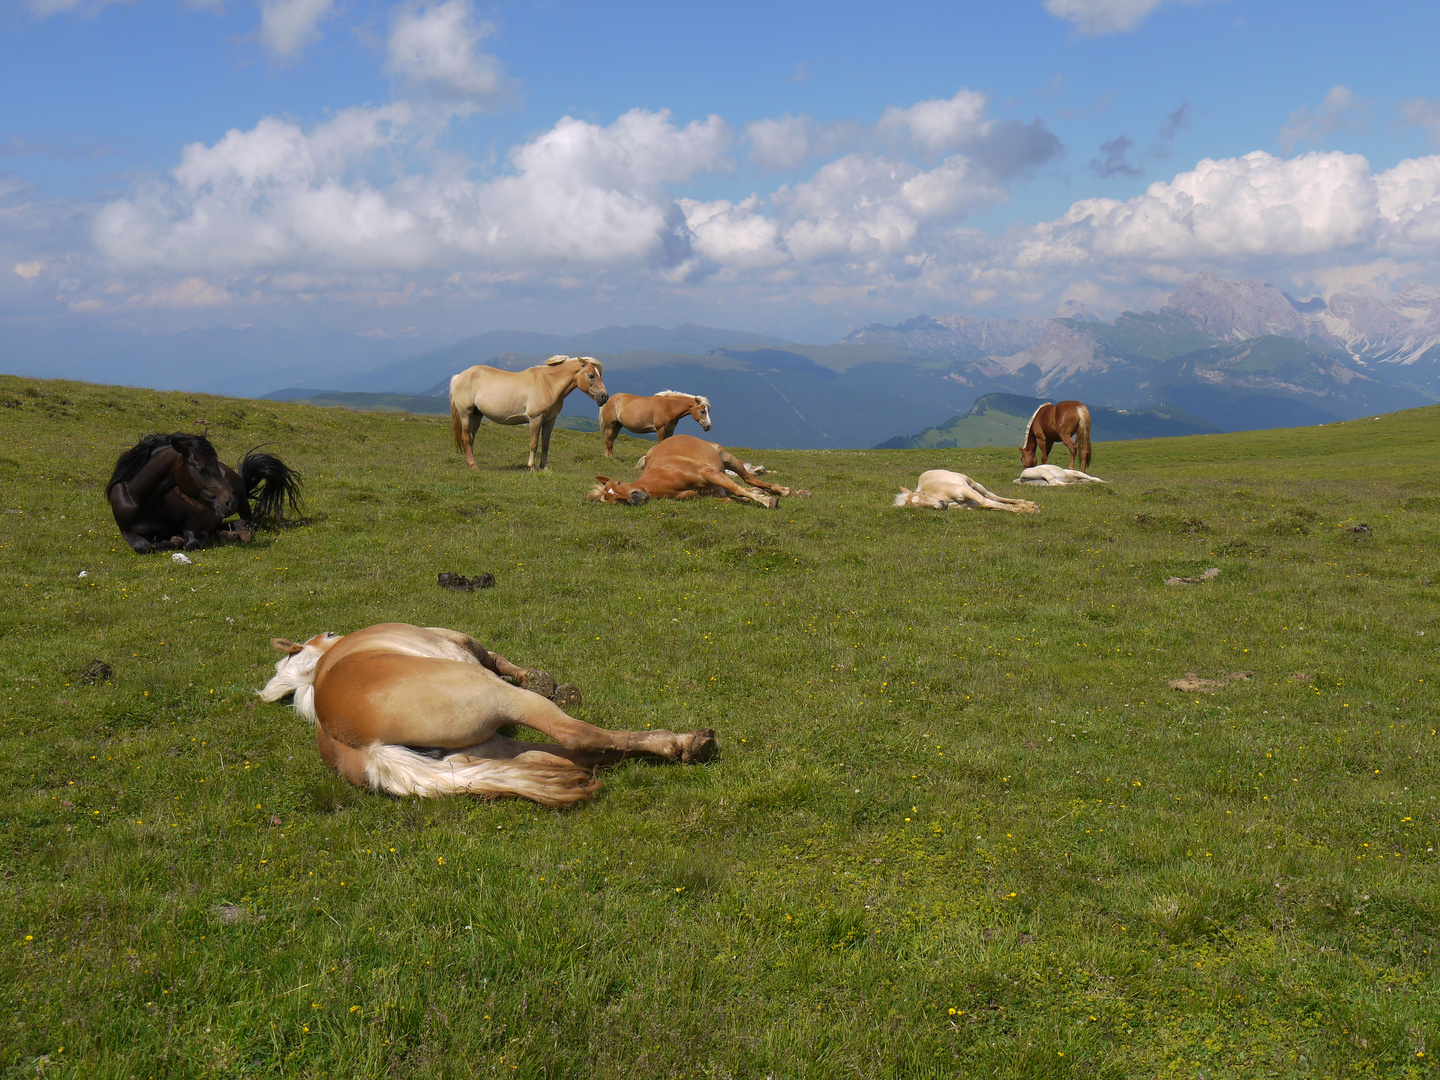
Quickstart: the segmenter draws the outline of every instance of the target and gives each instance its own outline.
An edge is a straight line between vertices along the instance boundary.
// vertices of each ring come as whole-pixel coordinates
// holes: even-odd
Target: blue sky
[[[572,332],[609,324],[701,322],[821,342],[865,324],[927,314],[1044,315],[1069,298],[1108,314],[1151,305],[1196,269],[1264,278],[1300,295],[1434,283],[1440,231],[1440,81],[1432,57],[1440,6],[1399,0],[1375,6],[1242,0],[1016,0],[1010,3],[717,5],[439,2],[0,0],[0,331],[159,334],[224,326],[444,341],[495,328]]]

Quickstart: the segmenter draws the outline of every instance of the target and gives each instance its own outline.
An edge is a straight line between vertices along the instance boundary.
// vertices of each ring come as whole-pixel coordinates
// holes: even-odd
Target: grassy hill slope
[[[474,474],[451,448],[448,420],[0,377],[0,672],[3,859],[0,1072],[8,1076],[1085,1076],[1430,1075],[1440,1036],[1440,849],[1434,681],[1440,498],[1440,416],[1431,408],[1314,429],[1101,444],[1107,487],[1024,490],[1044,506],[1038,515],[893,510],[889,498],[924,468],[947,465],[1013,495],[1014,446],[958,451],[747,451],[814,496],[767,511],[709,500],[615,508],[584,500],[593,474],[630,475],[590,435],[556,432],[549,473],[526,472],[524,431],[482,426]],[[362,793],[325,772],[304,721],[255,697],[276,656],[266,642],[386,620],[457,627],[584,690],[576,716],[612,727],[715,727],[723,757],[705,768],[623,763],[590,805],[557,813],[516,801],[399,800]],[[227,461],[260,442],[305,473],[308,522],[178,564],[123,547],[101,493],[117,453],[143,431],[189,428],[202,417]],[[435,586],[438,571],[496,574],[496,588],[457,596]],[[1219,683],[1208,693],[1169,689],[1187,671]],[[1166,587],[1211,565],[1221,573],[1205,585]],[[87,682],[99,659],[115,677]]]
[[[990,393],[976,400],[967,414],[954,416],[945,423],[922,431],[915,435],[892,438],[878,445],[876,449],[940,449],[991,446],[1019,446],[1036,409],[1043,403],[1043,399],[1005,393]],[[1093,442],[1159,437],[1174,434],[1208,434],[1217,431],[1212,426],[1173,408],[1165,407],[1143,410],[1119,410],[1091,405]]]

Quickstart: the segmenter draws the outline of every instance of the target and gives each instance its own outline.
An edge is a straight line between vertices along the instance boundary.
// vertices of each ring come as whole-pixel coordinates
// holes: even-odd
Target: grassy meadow
[[[548,473],[525,471],[525,430],[482,426],[474,475],[452,447],[448,419],[0,377],[0,777],[6,796],[0,869],[0,1077],[1399,1077],[1432,1075],[1440,1048],[1440,744],[1437,693],[1440,408],[1310,429],[1098,445],[1092,469],[1109,487],[1015,489],[1016,449],[746,452],[814,498],[783,500],[778,511],[711,501],[604,507],[583,498],[595,473],[626,476],[642,442],[621,441],[622,464],[604,461],[598,435],[556,431]],[[584,691],[574,715],[608,727],[716,728],[722,756],[706,766],[622,763],[591,803],[560,813],[515,800],[398,800],[355,790],[324,770],[304,721],[256,698],[276,656],[267,642],[394,620],[452,627]],[[308,521],[178,563],[124,546],[102,495],[114,458],[141,433],[194,428],[200,418],[227,462],[259,443],[305,473]],[[950,467],[1044,505],[1034,516],[892,509],[891,496],[928,467]],[[496,574],[496,588],[457,595],[435,585],[441,571]],[[1190,673],[1220,685],[1183,693],[1167,684]],[[1165,586],[1210,567],[1221,572],[1203,585]]]

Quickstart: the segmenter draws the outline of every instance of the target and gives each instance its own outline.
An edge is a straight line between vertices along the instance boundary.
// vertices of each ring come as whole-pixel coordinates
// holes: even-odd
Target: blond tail
[[[1088,467],[1091,456],[1091,418],[1089,410],[1085,405],[1081,404],[1078,411],[1078,425],[1076,437],[1077,447],[1080,451],[1080,455],[1085,467]]]
[[[376,743],[361,751],[365,759],[365,776],[373,788],[390,794],[429,797],[463,794],[486,796],[514,796],[528,799],[547,806],[560,807],[589,798],[601,785],[590,770],[571,764],[482,759],[457,752],[438,760],[396,745]]]

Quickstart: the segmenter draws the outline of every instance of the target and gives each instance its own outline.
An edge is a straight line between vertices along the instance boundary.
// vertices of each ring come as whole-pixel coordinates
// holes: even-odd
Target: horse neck
[[[132,499],[141,500],[161,497],[179,485],[177,475],[185,466],[184,456],[170,446],[166,445],[156,449],[145,464],[134,477],[125,483]]]

